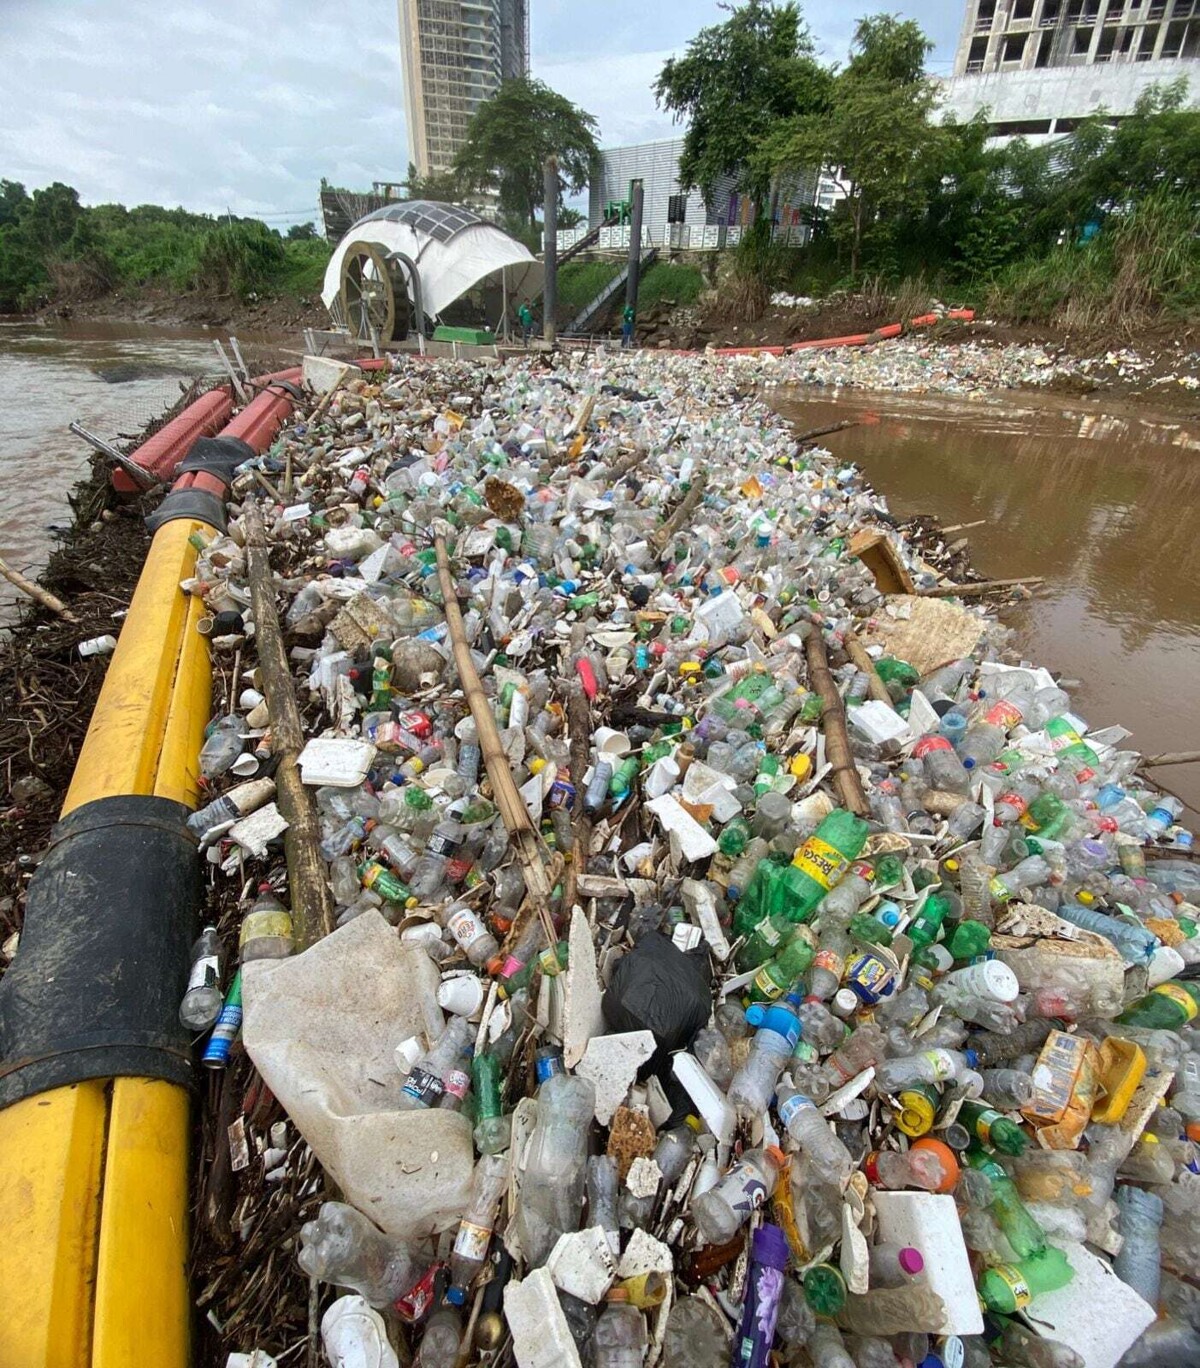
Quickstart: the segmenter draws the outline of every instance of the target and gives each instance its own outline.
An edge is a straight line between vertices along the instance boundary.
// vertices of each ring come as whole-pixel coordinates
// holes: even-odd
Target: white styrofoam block
[[[918,688],[912,691],[908,717],[908,725],[913,734],[919,737],[938,730],[941,724],[941,718],[926,697]]]
[[[375,757],[376,748],[371,742],[333,737],[319,737],[308,741],[298,758],[302,782],[309,786],[356,787],[362,783]]]
[[[633,1160],[626,1178],[625,1186],[634,1198],[654,1197],[663,1178],[662,1171],[653,1159],[642,1155]]]
[[[945,1307],[942,1324],[921,1327],[932,1334],[978,1335],[983,1331],[983,1321],[975,1285],[954,1199],[951,1195],[904,1191],[892,1192],[877,1190],[871,1194],[877,1217],[877,1240],[884,1243],[897,1243],[918,1249],[925,1260],[924,1275],[929,1288],[940,1297]]]
[[[668,1277],[674,1272],[674,1258],[670,1247],[654,1238],[642,1229],[635,1229],[617,1267],[617,1277],[623,1280],[638,1277],[650,1272],[658,1272]]]
[[[1076,1275],[1065,1287],[1033,1298],[1024,1317],[1032,1330],[1041,1337],[1060,1341],[1080,1355],[1086,1368],[1114,1368],[1137,1338],[1155,1319],[1155,1310],[1115,1274],[1109,1264],[1076,1241],[1056,1241]]]
[[[304,383],[318,395],[324,395],[342,380],[343,376],[348,380],[358,377],[362,373],[357,366],[322,356],[306,355],[302,363],[302,378]]]
[[[629,1091],[642,1064],[654,1054],[656,1044],[653,1032],[646,1030],[593,1037],[575,1070],[578,1075],[590,1079],[595,1087],[595,1118],[602,1125],[607,1126]]]
[[[683,796],[690,802],[697,804],[708,804],[712,806],[714,819],[723,825],[742,813],[741,804],[732,792],[738,786],[733,778],[698,761],[693,761],[686,773],[683,784]]]
[[[718,844],[683,807],[673,794],[668,793],[650,801],[646,805],[669,834],[677,839],[683,859],[695,861],[709,857],[717,851]]]
[[[569,935],[568,965],[565,975],[565,997],[563,1034],[564,1060],[567,1068],[573,1069],[582,1058],[591,1039],[605,1029],[601,1007],[602,993],[591,930],[582,910],[577,904],[572,911]]]
[[[520,1368],[582,1368],[580,1357],[561,1306],[549,1270],[543,1266],[519,1282],[509,1282],[503,1293],[504,1313],[513,1337],[513,1353]]]
[[[892,740],[904,745],[914,740],[914,735],[905,721],[892,707],[878,700],[866,700],[847,710],[847,723],[869,740],[877,744]]]
[[[557,1288],[595,1306],[605,1295],[616,1277],[616,1264],[607,1234],[599,1225],[581,1231],[561,1235],[545,1264]]]
[[[726,961],[733,951],[721,925],[717,908],[715,886],[703,880],[686,879],[682,882],[681,891],[684,909],[691,922],[699,927],[715,956],[722,962]]]
[[[682,1051],[672,1057],[673,1072],[690,1097],[709,1130],[720,1142],[726,1144],[731,1142],[736,1124],[736,1114],[723,1093],[692,1054]]]
[[[262,855],[270,841],[284,832],[289,826],[287,819],[281,814],[276,804],[273,802],[238,821],[229,830],[230,837],[252,854],[258,856]]]

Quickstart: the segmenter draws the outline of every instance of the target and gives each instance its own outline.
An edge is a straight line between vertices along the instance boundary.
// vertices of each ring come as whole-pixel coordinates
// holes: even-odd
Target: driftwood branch
[[[33,600],[70,623],[78,624],[79,620],[61,600],[10,566],[0,557],[0,575]]]
[[[947,525],[940,528],[942,535],[946,534],[963,531],[983,525],[989,520],[985,519],[979,519],[973,521]]]
[[[882,679],[877,672],[873,660],[853,631],[847,629],[844,636],[846,651],[854,665],[868,677],[868,692],[871,698],[884,703],[895,711],[895,705]]]
[[[527,897],[536,908],[551,946],[555,943],[556,935],[550,913],[552,883],[543,858],[541,842],[512,776],[510,765],[504,751],[492,709],[484,692],[467,640],[444,539],[440,535],[435,538],[438,577],[458,675],[475,724],[482,756],[500,814],[513,844],[525,878]]]
[[[667,520],[653,535],[653,540],[656,550],[661,554],[681,527],[685,525],[703,497],[707,480],[706,474],[702,472],[696,476],[684,498]]]
[[[858,426],[860,420],[843,420],[835,423],[815,428],[796,435],[795,439],[798,446],[820,437]]]
[[[242,518],[246,534],[247,568],[256,631],[255,638],[271,727],[272,751],[280,758],[275,778],[279,809],[289,824],[284,836],[293,924],[298,948],[305,948],[334,930],[332,895],[319,851],[320,827],[313,798],[301,781],[297,760],[306,743],[275,603],[275,593],[264,526],[258,505],[248,499],[243,508]]]
[[[1180,764],[1186,764],[1200,762],[1200,750],[1161,753],[1144,757],[1141,763],[1141,767],[1159,767]]]
[[[1034,576],[1000,579],[973,583],[940,585],[933,588],[918,590],[920,597],[977,597],[995,590],[1020,586],[1035,586],[1045,582],[1044,577]]]
[[[829,669],[824,642],[819,627],[814,626],[805,643],[805,648],[810,686],[821,696],[824,705],[821,721],[826,743],[826,757],[832,768],[834,781],[843,807],[859,816],[866,816],[870,811],[849,743],[843,702]]]

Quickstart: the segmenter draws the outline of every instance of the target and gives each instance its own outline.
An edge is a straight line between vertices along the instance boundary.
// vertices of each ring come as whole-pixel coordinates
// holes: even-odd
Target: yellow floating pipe
[[[53,1089],[0,1110],[0,1230],[0,1365],[28,1368],[122,1368],[139,1360],[164,1368],[184,1368],[189,1358],[189,1295],[186,1271],[189,1097],[184,1089],[158,1079],[118,1078]],[[194,806],[199,790],[198,755],[212,697],[208,645],[195,629],[204,605],[178,588],[193,572],[197,553],[192,534],[214,532],[205,522],[181,519],[166,524],[155,534],[85,739],[61,815],[103,797],[150,793]]]

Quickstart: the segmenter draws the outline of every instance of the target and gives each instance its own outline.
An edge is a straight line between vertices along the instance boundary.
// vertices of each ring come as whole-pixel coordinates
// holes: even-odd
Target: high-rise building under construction
[[[479,105],[496,93],[502,81],[527,74],[529,66],[529,0],[399,0],[400,26],[407,123],[411,157],[420,175],[448,169],[464,140],[469,121]]]

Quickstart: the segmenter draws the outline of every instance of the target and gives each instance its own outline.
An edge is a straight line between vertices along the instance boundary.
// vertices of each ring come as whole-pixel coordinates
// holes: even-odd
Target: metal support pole
[[[642,180],[638,179],[632,182],[632,200],[630,234],[629,263],[626,286],[626,305],[636,313],[640,280],[640,266],[644,189]]]
[[[553,348],[557,340],[556,319],[557,297],[557,202],[559,189],[556,157],[547,158],[544,167],[544,229],[545,233],[543,306],[544,310],[543,335],[547,344]]]

